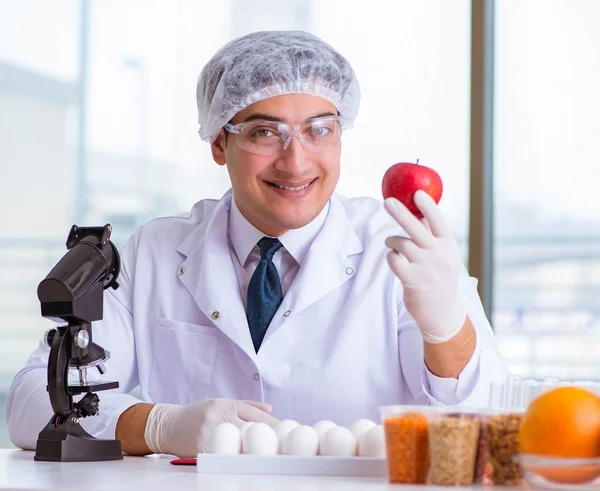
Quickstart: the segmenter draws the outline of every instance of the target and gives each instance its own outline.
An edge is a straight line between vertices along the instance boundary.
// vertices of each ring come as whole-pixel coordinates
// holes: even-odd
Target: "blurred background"
[[[9,447],[4,418],[5,395],[11,380],[51,323],[40,317],[36,286],[63,254],[70,225],[114,225],[113,240],[120,245],[138,225],[156,217],[188,211],[198,199],[219,197],[229,188],[227,172],[212,162],[208,145],[197,137],[195,86],[200,69],[223,43],[248,32],[266,29],[304,29],[322,37],[352,62],[364,94],[355,128],[344,134],[340,194],[381,198],[381,177],[393,162],[416,160],[439,171],[446,189],[440,204],[468,258],[469,234],[480,233],[469,225],[470,182],[471,8],[470,0],[327,0],[225,0],[210,2],[203,0],[56,0],[0,0],[0,447]],[[600,380],[600,177],[600,0],[505,0],[496,2],[494,15],[493,98],[493,215],[491,319],[501,349],[513,373],[526,376]]]

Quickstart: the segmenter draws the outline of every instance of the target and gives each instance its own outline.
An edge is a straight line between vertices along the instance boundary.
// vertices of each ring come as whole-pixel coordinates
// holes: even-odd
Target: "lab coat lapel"
[[[356,274],[355,267],[351,261],[350,256],[364,252],[364,248],[349,219],[343,204],[334,194],[331,199],[329,212],[326,220],[320,232],[314,240],[297,275],[283,301],[280,310],[290,310],[292,315],[301,311],[342,285]],[[267,336],[274,334],[278,327],[274,325],[275,329],[267,331]]]
[[[179,278],[190,293],[201,311],[226,335],[254,360],[256,355],[252,342],[235,270],[231,259],[228,238],[228,218],[231,195],[229,192],[220,200],[210,220],[206,220],[193,231],[176,249],[187,257],[180,267]]]

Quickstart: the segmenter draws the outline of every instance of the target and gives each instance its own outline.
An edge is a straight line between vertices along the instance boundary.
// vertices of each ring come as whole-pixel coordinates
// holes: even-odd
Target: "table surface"
[[[255,475],[219,475],[197,474],[195,466],[175,466],[170,464],[168,458],[148,457],[125,457],[123,461],[82,463],[55,463],[34,461],[34,452],[17,450],[0,449],[0,489],[37,490],[120,490],[143,489],[148,491],[170,489],[211,491],[209,490],[228,491],[246,490],[253,491],[279,490],[292,491],[324,490],[328,491],[397,490],[448,490],[448,487],[395,485],[387,483],[385,479],[299,476]],[[511,488],[493,487],[494,491],[519,489]]]

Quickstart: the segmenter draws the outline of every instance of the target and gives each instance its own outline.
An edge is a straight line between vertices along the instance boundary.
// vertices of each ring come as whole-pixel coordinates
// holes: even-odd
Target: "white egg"
[[[319,441],[322,441],[322,439],[325,433],[330,429],[338,425],[335,423],[329,420],[321,420],[313,425],[313,427],[317,433],[319,437]]]
[[[320,451],[321,455],[325,455],[343,457],[348,457],[356,455],[357,451],[357,442],[351,431],[344,427],[338,426],[330,429],[325,433],[320,446]]]
[[[316,431],[312,427],[305,425],[301,425],[291,430],[285,439],[283,446],[283,453],[289,455],[300,455],[309,456],[316,455],[319,444],[319,439]]]
[[[240,432],[242,437],[242,439],[248,428],[254,424],[254,422],[244,422],[240,427]]]
[[[296,420],[282,420],[275,426],[275,430],[278,438],[279,444],[279,452],[281,453],[283,449],[283,444],[289,432],[300,425]]]
[[[242,439],[242,450],[244,454],[265,455],[276,455],[278,451],[278,439],[274,429],[264,423],[253,423],[246,431]]]
[[[361,419],[356,421],[351,425],[350,430],[357,441],[360,441],[362,435],[372,428],[376,426],[376,423],[368,419]]]
[[[207,452],[210,453],[231,455],[232,454],[239,454],[241,447],[241,434],[239,428],[230,423],[220,423],[212,429],[207,447]]]
[[[386,455],[385,440],[384,429],[382,425],[377,425],[364,433],[359,441],[359,456],[370,457],[385,457]]]

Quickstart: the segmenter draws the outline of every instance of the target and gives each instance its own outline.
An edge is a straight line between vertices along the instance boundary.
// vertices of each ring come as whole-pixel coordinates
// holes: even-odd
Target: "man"
[[[138,456],[152,452],[191,456],[204,449],[212,427],[219,422],[263,421],[273,425],[280,418],[292,418],[309,425],[323,418],[347,425],[359,417],[377,419],[379,404],[487,404],[489,383],[503,378],[506,373],[476,291],[476,281],[466,274],[455,240],[434,201],[423,191],[413,197],[426,218],[420,221],[394,198],[384,204],[367,198],[348,199],[334,193],[340,174],[341,131],[351,127],[359,108],[360,90],[349,62],[321,40],[304,32],[257,32],[230,42],[209,61],[199,77],[197,95],[201,138],[210,142],[215,163],[227,166],[232,190],[219,200],[202,200],[193,207],[190,215],[155,220],[140,228],[122,249],[121,288],[106,293],[104,320],[94,325],[95,340],[112,352],[106,379],[120,381],[120,392],[101,393],[101,415],[81,420],[85,429],[99,438],[120,438],[125,452]],[[34,448],[38,433],[52,415],[45,388],[48,349],[41,344],[14,379],[8,398],[8,418],[11,440],[22,448]],[[139,385],[143,401],[126,393]]]

